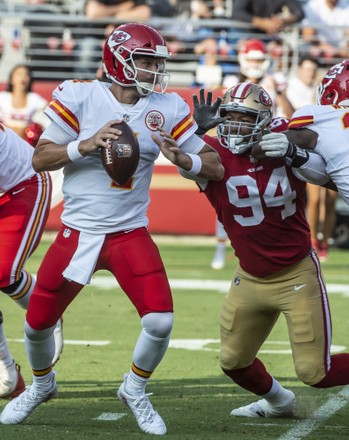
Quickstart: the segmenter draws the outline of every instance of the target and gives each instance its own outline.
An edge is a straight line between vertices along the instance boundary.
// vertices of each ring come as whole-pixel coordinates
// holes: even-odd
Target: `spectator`
[[[75,76],[80,79],[94,79],[98,63],[101,58],[103,44],[105,40],[106,36],[110,34],[111,25],[109,25],[93,22],[97,19],[103,19],[112,21],[116,20],[135,21],[146,21],[151,15],[151,9],[146,0],[87,0],[85,8],[85,15],[88,20],[84,25],[76,30],[75,35],[79,43],[77,47],[77,55],[75,63]]]
[[[288,77],[286,92],[287,97],[295,110],[305,105],[311,105],[315,103],[317,85],[316,81],[319,64],[317,59],[309,55],[305,55],[299,58],[296,72]]]
[[[3,123],[14,130],[19,136],[25,139],[34,145],[38,139],[41,132],[41,126],[47,125],[48,119],[43,113],[47,101],[37,93],[32,91],[32,84],[33,80],[30,68],[23,64],[18,64],[10,72],[7,84],[7,90],[0,92],[0,117]],[[33,123],[39,124],[39,126],[34,126]]]
[[[325,261],[328,259],[329,247],[329,241],[332,236],[336,220],[335,205],[337,197],[337,193],[329,189],[309,183],[306,184],[307,197],[307,215],[310,228],[312,243],[313,248],[317,251],[320,261]],[[315,104],[316,93],[317,85],[316,81],[319,64],[317,60],[309,55],[301,57],[298,64],[296,73],[290,76],[288,81],[287,94],[290,101],[296,110],[306,105],[311,105]]]
[[[234,0],[233,15],[233,19],[251,24],[255,31],[264,33],[271,36],[276,35],[288,26],[301,21],[304,17],[304,13],[300,4],[297,0]]]
[[[90,19],[98,19],[102,18],[132,21],[139,21],[137,20],[145,21],[149,19],[151,15],[151,9],[146,0],[88,0],[86,4],[86,17]]]
[[[349,3],[345,0],[309,0],[304,7],[305,17],[303,21],[303,38],[308,44],[304,49],[308,51],[314,56],[321,56],[330,59],[334,57],[346,58],[349,54],[349,45],[348,41],[349,33],[348,29],[340,29],[335,27],[348,27],[349,19]]]
[[[266,45],[260,40],[256,39],[240,40],[238,53],[239,71],[237,75],[227,75],[222,82],[225,89],[230,88],[240,82],[248,81],[253,83],[260,84],[268,93],[271,97],[273,102],[273,112],[275,116],[283,116],[290,117],[294,110],[286,94],[286,77],[280,72],[269,73],[271,62],[269,54]]]
[[[59,68],[57,68],[60,64],[66,65],[73,61],[73,51],[75,43],[72,37],[71,29],[64,21],[57,18],[53,21],[48,21],[48,25],[42,18],[36,18],[37,14],[61,15],[65,12],[62,1],[27,0],[26,15],[23,26],[29,34],[25,41],[25,57],[29,62],[36,79],[43,75],[43,79],[62,79],[62,74]],[[50,78],[46,77],[49,70]]]

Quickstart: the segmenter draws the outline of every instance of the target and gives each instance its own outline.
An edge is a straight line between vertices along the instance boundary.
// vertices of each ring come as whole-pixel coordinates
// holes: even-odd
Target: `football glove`
[[[205,89],[200,89],[200,102],[198,98],[194,93],[193,98],[194,112],[193,116],[198,126],[196,133],[198,136],[203,135],[209,130],[215,127],[219,124],[224,122],[227,119],[223,117],[216,117],[218,109],[222,101],[222,98],[218,97],[212,105],[212,92],[208,90],[206,101],[205,98]]]
[[[266,156],[272,158],[285,158],[286,165],[298,168],[304,165],[308,161],[309,157],[309,153],[305,150],[300,148],[296,145],[290,142],[289,141],[286,135],[280,132],[281,133],[272,133],[264,135],[261,140],[259,144],[261,149],[264,151]]]

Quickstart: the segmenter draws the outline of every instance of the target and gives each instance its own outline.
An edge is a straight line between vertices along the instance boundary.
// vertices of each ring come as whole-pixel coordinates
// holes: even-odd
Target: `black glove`
[[[212,105],[212,92],[210,91],[207,92],[207,98],[205,102],[205,89],[200,89],[200,103],[197,96],[194,93],[193,98],[194,112],[193,116],[198,126],[196,133],[198,136],[205,134],[209,130],[215,127],[219,124],[224,122],[227,118],[216,118],[217,111],[222,101],[222,98],[218,97]]]

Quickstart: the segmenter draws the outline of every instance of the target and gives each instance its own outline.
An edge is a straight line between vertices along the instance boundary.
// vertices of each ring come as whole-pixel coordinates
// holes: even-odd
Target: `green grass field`
[[[230,412],[233,408],[252,402],[255,398],[229,381],[219,368],[219,312],[224,293],[228,287],[236,261],[231,255],[228,267],[220,271],[211,270],[209,265],[214,251],[212,242],[201,243],[196,240],[167,242],[156,237],[172,284],[176,315],[171,346],[148,386],[148,392],[153,392],[152,402],[166,422],[168,429],[166,438],[176,440],[235,440],[276,439],[282,440],[307,439],[325,440],[336,439],[349,439],[349,387],[319,390],[304,385],[296,378],[287,340],[286,327],[282,316],[273,331],[260,356],[272,374],[283,384],[295,392],[298,398],[296,419],[273,419],[259,420],[230,417]],[[132,415],[115,397],[124,372],[129,370],[133,348],[140,331],[140,323],[136,312],[121,290],[107,273],[98,273],[90,286],[86,287],[64,315],[64,334],[66,342],[61,360],[56,366],[59,393],[58,398],[39,407],[22,425],[12,426],[0,425],[1,440],[49,440],[122,439],[131,440],[144,439],[151,436],[141,433]],[[349,251],[332,250],[329,261],[322,265],[329,289],[333,323],[333,344],[340,350],[348,349],[349,315]],[[12,354],[21,366],[25,381],[31,383],[31,375],[23,343],[11,339],[23,338],[24,312],[3,295],[1,305]],[[49,242],[44,240],[27,265],[27,269],[35,273]],[[189,340],[196,340],[187,349],[182,345]],[[97,341],[108,341],[103,345],[94,345]],[[1,401],[0,411],[7,402]],[[81,341],[74,345],[70,341]]]

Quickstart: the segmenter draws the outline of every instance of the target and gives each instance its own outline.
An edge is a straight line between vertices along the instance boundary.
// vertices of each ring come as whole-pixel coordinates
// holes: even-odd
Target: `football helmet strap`
[[[157,92],[164,93],[167,87],[170,75],[166,71],[166,65],[165,60],[170,57],[165,41],[161,34],[148,25],[136,23],[129,23],[118,27],[110,34],[105,43],[103,53],[103,66],[107,77],[118,84],[125,87],[136,87],[141,96],[146,96],[153,92]],[[159,63],[157,71],[152,71],[135,67],[135,56],[151,56],[163,60],[163,63]],[[140,81],[139,76],[140,71],[153,73],[153,81],[149,83]]]
[[[317,103],[323,105],[328,105],[332,104],[339,105],[349,105],[349,60],[346,59],[330,68],[323,78],[317,89]]]
[[[270,62],[266,46],[261,40],[255,39],[246,40],[241,47],[238,54],[238,59],[240,67],[240,72],[248,78],[253,79],[259,79],[263,77],[269,68]]]
[[[259,141],[263,133],[263,131],[270,122],[272,117],[272,102],[270,97],[266,91],[260,85],[247,82],[243,82],[227,90],[219,109],[219,117],[226,117],[227,113],[232,112],[244,113],[252,115],[256,118],[254,123],[231,121],[227,120],[223,123],[217,126],[217,135],[221,145],[229,149],[235,154],[242,154],[248,150]]]

